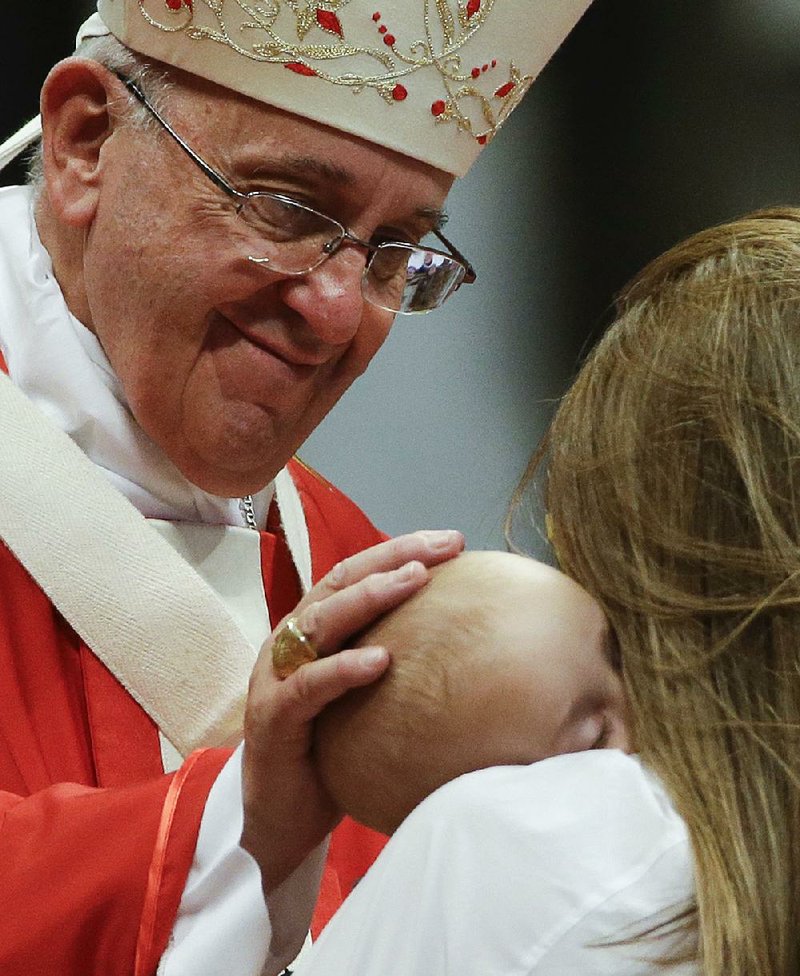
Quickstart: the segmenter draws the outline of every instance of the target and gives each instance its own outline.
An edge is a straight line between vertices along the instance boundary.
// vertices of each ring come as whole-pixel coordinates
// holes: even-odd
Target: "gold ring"
[[[272,657],[274,672],[282,679],[288,677],[302,665],[316,660],[318,656],[312,640],[302,631],[295,617],[290,617],[283,626],[275,635],[272,645]]]

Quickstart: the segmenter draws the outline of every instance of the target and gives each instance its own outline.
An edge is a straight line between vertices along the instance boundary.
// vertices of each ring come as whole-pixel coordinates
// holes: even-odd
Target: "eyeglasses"
[[[476,273],[471,264],[437,228],[431,232],[447,248],[448,252],[399,241],[368,242],[358,238],[337,220],[282,193],[266,191],[241,192],[232,186],[184,141],[151,103],[136,83],[122,74],[115,72],[118,78],[213,183],[236,202],[235,212],[261,240],[260,253],[248,255],[249,261],[286,275],[302,275],[311,272],[336,253],[346,242],[364,247],[369,254],[362,278],[362,295],[371,304],[396,313],[408,314],[425,313],[439,307],[462,285],[476,281]]]

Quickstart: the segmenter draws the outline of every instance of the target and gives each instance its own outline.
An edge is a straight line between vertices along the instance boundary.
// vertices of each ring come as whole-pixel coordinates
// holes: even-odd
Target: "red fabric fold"
[[[0,888],[0,972],[5,976],[132,976],[141,916],[146,905],[154,859],[160,861],[159,908],[150,927],[150,952],[137,972],[144,976],[152,976],[166,943],[192,858],[205,798],[225,758],[220,755],[194,765],[185,775],[179,791],[188,794],[178,817],[173,811],[166,834],[162,833],[163,814],[175,778],[164,776],[124,788],[104,789],[61,783],[24,798],[0,793],[0,862],[2,869]]]
[[[132,976],[152,976],[169,938],[192,859],[206,797],[228,753],[211,749],[191,758],[173,778],[161,774],[158,735],[153,723],[80,640],[5,546],[0,543],[0,972],[4,976]],[[308,468],[291,464],[308,517],[315,579],[327,572],[337,561],[383,538],[353,504]],[[325,895],[314,923],[317,932],[384,842],[355,825],[337,830],[328,864]],[[273,521],[270,532],[262,535],[262,563],[265,589],[274,622],[291,611],[300,594],[280,527]]]
[[[152,976],[169,940],[185,882],[187,863],[191,863],[196,843],[194,830],[199,830],[199,820],[194,821],[198,809],[202,810],[212,785],[230,755],[228,750],[201,750],[191,755],[173,777],[164,802],[148,876],[148,881],[137,941],[134,976]],[[189,834],[186,830],[187,818],[195,829]]]

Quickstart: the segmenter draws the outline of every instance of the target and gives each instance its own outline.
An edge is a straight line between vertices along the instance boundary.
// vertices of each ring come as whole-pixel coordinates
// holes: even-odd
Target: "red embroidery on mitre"
[[[316,18],[319,25],[322,29],[343,38],[343,32],[341,24],[335,12],[318,9],[316,12]]]
[[[317,72],[313,68],[306,64],[301,62],[286,62],[284,67],[300,75],[307,76],[316,76]]]
[[[383,41],[386,46],[393,47],[397,42],[396,36],[389,32],[389,28],[384,24],[380,24],[378,28],[379,33],[383,36]],[[380,12],[376,11],[372,16],[372,20],[377,24],[382,19]]]
[[[494,88],[479,81],[483,74],[498,67],[498,59],[485,51],[486,61],[478,61],[482,44],[472,42],[477,32],[492,18],[494,3],[477,0],[436,0],[435,4],[424,1],[425,16],[442,28],[429,30],[429,45],[423,50],[416,41],[405,50],[402,26],[400,35],[393,34],[380,9],[363,9],[355,16],[370,35],[369,22],[373,22],[373,41],[365,44],[344,43],[348,28],[348,0],[307,0],[303,3],[255,4],[276,9],[290,8],[296,22],[296,38],[283,38],[271,33],[275,26],[247,21],[246,26],[266,32],[269,36],[263,41],[255,31],[246,36],[256,39],[240,47],[234,9],[246,12],[250,7],[241,0],[227,4],[222,0],[207,0],[205,5],[213,9],[222,29],[214,37],[239,53],[274,62],[303,77],[311,77],[350,88],[357,94],[370,89],[379,94],[389,106],[412,99],[406,85],[399,83],[414,72],[435,69],[441,77],[440,96],[427,103],[437,124],[449,123],[476,139],[481,146],[487,143],[514,108],[531,81],[511,62],[508,81]],[[208,37],[208,29],[194,24],[194,0],[161,0],[169,15],[169,23],[160,24],[150,18],[153,25],[167,32],[185,29],[193,40]],[[360,64],[357,71],[345,70],[351,58],[366,56],[383,66],[362,76]],[[333,36],[324,46],[304,39],[316,29]],[[145,0],[138,1],[144,14]],[[186,21],[176,29],[177,20]],[[497,99],[491,108],[489,98]]]

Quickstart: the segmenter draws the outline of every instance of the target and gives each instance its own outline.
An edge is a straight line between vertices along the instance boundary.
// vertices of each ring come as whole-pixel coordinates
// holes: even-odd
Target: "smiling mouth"
[[[298,379],[307,377],[313,374],[326,360],[319,355],[315,356],[292,348],[288,349],[271,341],[256,331],[244,325],[240,325],[218,312],[220,318],[224,323],[232,339],[243,339],[250,345],[291,370]]]

